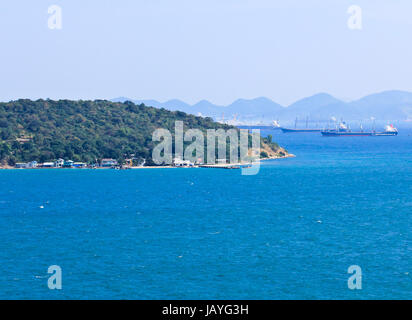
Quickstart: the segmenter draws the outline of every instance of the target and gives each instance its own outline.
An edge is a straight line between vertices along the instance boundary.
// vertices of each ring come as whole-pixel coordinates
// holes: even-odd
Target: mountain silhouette
[[[283,106],[265,97],[260,97],[253,99],[238,99],[232,103],[226,106],[216,105],[211,102],[206,100],[202,100],[195,104],[191,105],[180,100],[175,99],[164,102],[163,103],[155,100],[133,100],[123,97],[112,99],[112,101],[121,102],[128,100],[138,104],[143,103],[147,105],[159,108],[164,108],[173,111],[177,110],[196,115],[208,116],[218,120],[228,120],[235,119],[239,122],[260,122],[269,123],[274,119],[291,121],[297,118],[302,120],[307,118],[314,121],[325,121],[332,117],[341,118],[348,120],[361,120],[375,118],[379,120],[412,120],[412,92],[392,90],[368,95],[360,99],[349,102],[345,102],[336,98],[329,94],[325,93],[319,93],[299,100],[288,106]]]

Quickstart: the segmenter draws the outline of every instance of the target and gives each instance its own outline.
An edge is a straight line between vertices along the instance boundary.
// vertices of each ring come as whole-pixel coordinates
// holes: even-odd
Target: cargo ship
[[[341,122],[338,129],[332,129],[322,130],[321,133],[324,136],[394,136],[398,135],[398,131],[392,124],[390,125],[385,126],[385,130],[382,132],[376,132],[375,130],[369,131],[364,131],[362,128],[358,131],[354,131],[350,130],[344,122]]]
[[[295,127],[293,128],[288,128],[280,127],[277,121],[274,126],[278,125],[276,126],[281,129],[283,133],[306,133],[321,132],[322,130],[323,129],[313,128],[308,128],[308,119],[306,119],[306,128],[297,128],[297,119],[296,117],[295,123]]]
[[[283,133],[302,133],[306,132],[307,133],[316,132],[320,132],[323,130],[319,129],[313,129],[307,128],[301,129],[287,128],[283,128],[283,127],[279,129],[281,129]]]

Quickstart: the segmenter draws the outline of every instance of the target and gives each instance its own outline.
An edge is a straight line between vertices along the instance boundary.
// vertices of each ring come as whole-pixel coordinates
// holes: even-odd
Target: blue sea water
[[[297,157],[288,159],[266,161],[256,176],[241,176],[239,170],[198,169],[110,170],[0,170],[0,298],[5,299],[412,299],[412,129],[402,129],[398,137],[325,138],[317,134],[286,134],[265,131]],[[49,290],[47,268],[58,264],[62,269],[62,290]],[[362,270],[362,290],[348,290],[348,268],[358,264]]]

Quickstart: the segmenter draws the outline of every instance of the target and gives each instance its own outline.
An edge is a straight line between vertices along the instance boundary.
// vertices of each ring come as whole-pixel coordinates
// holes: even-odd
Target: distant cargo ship
[[[398,131],[393,125],[389,125],[385,126],[385,131],[381,132],[376,132],[375,130],[369,131],[363,131],[362,127],[360,131],[352,131],[348,128],[344,122],[343,122],[339,125],[339,129],[322,130],[321,133],[324,136],[394,136],[398,135]]]
[[[281,129],[283,133],[297,133],[308,132],[306,133],[313,132],[320,132],[323,130],[319,129],[312,129],[308,128],[300,129],[284,128],[279,128]]]
[[[273,124],[274,127],[279,129],[282,130],[283,133],[306,133],[319,132],[323,131],[321,129],[313,128],[308,128],[308,118],[306,121],[306,128],[297,128],[297,118],[295,121],[295,128],[287,128],[281,127],[278,122],[279,121],[274,121]]]

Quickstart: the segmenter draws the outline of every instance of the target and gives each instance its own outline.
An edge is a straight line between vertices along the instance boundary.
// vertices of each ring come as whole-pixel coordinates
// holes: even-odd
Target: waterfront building
[[[64,160],[63,159],[59,159],[54,162],[55,166],[55,167],[59,168],[63,167],[64,163]]]
[[[65,168],[69,168],[73,167],[74,161],[70,160],[65,160],[63,166]]]
[[[38,164],[37,161],[32,161],[30,162],[29,162],[26,164],[27,168],[37,168]]]
[[[117,166],[118,164],[119,163],[115,160],[113,159],[102,159],[101,163],[101,167],[108,167]]]
[[[190,161],[188,160],[183,160],[179,158],[174,158],[173,161],[173,165],[176,167],[190,167],[195,165]]]
[[[75,168],[86,168],[87,166],[87,164],[82,162],[76,162],[71,165]]]
[[[55,166],[54,162],[44,162],[41,166],[41,167],[46,168],[51,168],[55,167]]]

